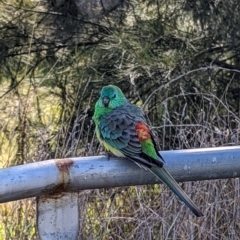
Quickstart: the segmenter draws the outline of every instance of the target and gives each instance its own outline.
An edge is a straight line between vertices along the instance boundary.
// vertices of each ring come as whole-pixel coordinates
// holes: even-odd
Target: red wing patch
[[[140,142],[143,142],[149,139],[151,139],[151,136],[150,131],[147,125],[142,122],[138,122],[135,127],[137,134],[138,137]]]

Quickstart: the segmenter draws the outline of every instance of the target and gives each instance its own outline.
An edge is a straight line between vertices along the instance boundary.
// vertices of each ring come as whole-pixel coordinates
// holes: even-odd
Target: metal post
[[[78,193],[62,193],[57,195],[49,196],[42,196],[38,198],[37,205],[37,223],[39,238],[43,240],[77,240],[78,236],[79,226],[78,201]]]

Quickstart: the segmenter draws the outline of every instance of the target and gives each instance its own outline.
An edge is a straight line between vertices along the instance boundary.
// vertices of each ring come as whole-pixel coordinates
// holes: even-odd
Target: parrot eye
[[[116,92],[113,96],[113,98],[116,98]]]

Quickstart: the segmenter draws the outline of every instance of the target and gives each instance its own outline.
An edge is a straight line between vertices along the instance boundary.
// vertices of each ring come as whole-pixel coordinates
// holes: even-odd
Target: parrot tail
[[[180,200],[184,202],[194,214],[198,217],[200,217],[204,216],[203,214],[200,210],[194,203],[187,195],[166,169],[153,167],[149,169],[152,172],[163,182],[180,198]]]

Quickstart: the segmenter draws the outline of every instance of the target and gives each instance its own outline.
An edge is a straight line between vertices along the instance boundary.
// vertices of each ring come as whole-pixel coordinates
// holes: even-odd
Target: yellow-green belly
[[[112,152],[115,156],[120,157],[125,157],[120,151],[114,148],[105,142],[103,142],[105,141],[101,139],[98,129],[96,129],[96,134],[99,141],[105,148],[106,150]]]

